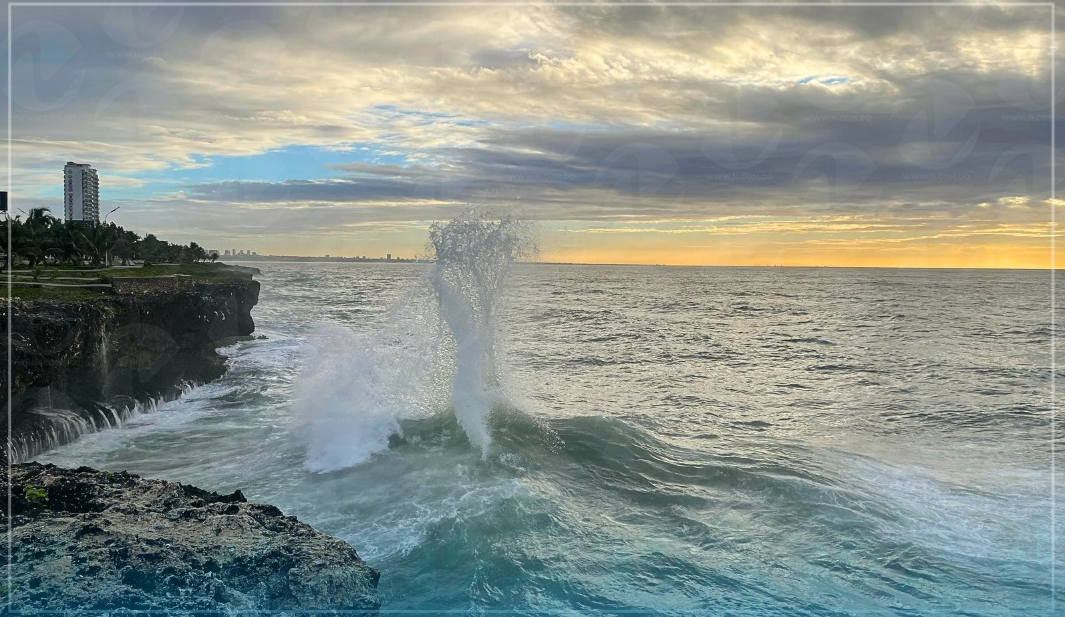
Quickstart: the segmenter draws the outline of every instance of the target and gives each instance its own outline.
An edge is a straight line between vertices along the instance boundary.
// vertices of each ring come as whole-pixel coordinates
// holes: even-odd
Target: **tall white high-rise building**
[[[72,162],[67,162],[64,169],[64,214],[66,220],[90,222],[94,224],[99,223],[99,185],[97,171],[88,164],[80,164]]]

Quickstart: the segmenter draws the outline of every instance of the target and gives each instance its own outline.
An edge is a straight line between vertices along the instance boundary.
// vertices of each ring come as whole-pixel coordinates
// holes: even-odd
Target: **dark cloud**
[[[12,46],[14,164],[29,174],[79,156],[98,162],[105,171],[128,173],[193,165],[204,156],[252,155],[296,145],[341,148],[364,142],[407,157],[413,165],[347,164],[324,172],[320,180],[226,181],[183,187],[186,198],[154,203],[200,209],[221,226],[264,232],[297,223],[309,230],[371,221],[429,221],[468,202],[520,206],[536,218],[568,220],[694,219],[734,213],[909,216],[934,212],[953,216],[998,206],[998,199],[1022,195],[1037,201],[1049,195],[1051,96],[1048,57],[1046,8],[962,4],[946,7],[734,7],[622,6],[601,4],[575,7],[415,7],[263,6],[15,7]]]
[[[907,92],[907,97],[879,111],[836,113],[790,104],[789,111],[796,117],[789,124],[782,116],[758,130],[738,131],[731,125],[693,129],[618,128],[610,130],[505,128],[490,130],[471,147],[437,149],[426,154],[447,165],[382,166],[359,163],[337,167],[346,177],[332,181],[214,183],[191,187],[189,194],[197,199],[261,203],[278,202],[495,201],[545,204],[540,213],[546,218],[570,218],[582,201],[593,199],[598,207],[582,211],[598,217],[606,210],[651,218],[661,215],[661,202],[675,209],[676,216],[695,217],[709,205],[800,204],[812,211],[878,207],[891,202],[925,202],[962,208],[1016,194],[1049,195],[1049,121],[991,101],[977,99],[954,82],[926,82],[939,93]]]

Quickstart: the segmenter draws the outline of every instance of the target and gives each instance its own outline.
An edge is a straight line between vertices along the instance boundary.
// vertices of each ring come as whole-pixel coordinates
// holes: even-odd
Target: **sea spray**
[[[391,406],[383,389],[380,361],[375,347],[365,337],[361,340],[348,330],[337,326],[321,325],[310,335],[310,352],[307,359],[300,399],[305,412],[311,415],[309,429],[310,444],[306,464],[311,471],[325,471],[350,466],[365,461],[375,452],[387,447],[389,436],[399,431],[398,411]]]
[[[488,424],[488,416],[493,404],[501,398],[495,353],[495,312],[508,272],[515,261],[529,256],[536,250],[527,222],[510,218],[496,219],[476,210],[472,210],[445,224],[435,223],[430,228],[430,246],[435,264],[430,278],[438,299],[440,313],[449,329],[455,343],[455,374],[452,386],[452,403],[456,418],[467,434],[472,444],[481,448],[483,457],[487,457],[491,440]]]
[[[472,444],[486,457],[491,443],[487,418],[493,405],[502,399],[495,357],[495,313],[509,268],[517,260],[533,253],[534,245],[526,223],[511,218],[494,219],[473,210],[445,224],[432,224],[429,241],[432,265],[419,287],[410,290],[390,307],[386,318],[362,335],[336,325],[320,324],[308,335],[306,360],[296,385],[295,410],[307,442],[306,468],[321,473],[362,464],[402,436],[402,420],[433,415],[451,410]]]
[[[1049,537],[1065,538],[1065,527],[1047,503],[1046,408],[997,395],[969,396],[979,390],[1036,392],[1050,375],[1022,354],[1003,358],[1001,346],[1036,347],[1045,328],[1045,276],[1021,271],[954,273],[817,269],[780,275],[767,269],[515,266],[496,312],[498,369],[509,403],[492,408],[490,460],[482,464],[450,410],[454,347],[428,278],[435,265],[276,263],[262,264],[265,297],[258,320],[270,340],[241,342],[225,377],[138,426],[67,444],[40,461],[165,477],[228,493],[240,487],[251,500],[268,502],[349,543],[381,572],[382,613],[700,615],[713,612],[758,615],[827,614],[1029,614],[1062,596],[1061,559]],[[379,335],[394,317],[385,311],[405,280],[425,313],[425,329],[441,332],[439,402],[430,418],[400,421],[407,444],[340,473],[308,474],[305,444],[294,440],[290,365],[303,365],[309,307],[336,317],[339,326],[368,334],[386,360],[418,361],[418,356],[389,350],[418,333],[417,326]],[[749,300],[776,315],[773,344],[751,345],[751,314],[725,312],[707,301],[717,290]],[[826,371],[810,369],[825,347],[810,344],[828,326],[833,331],[833,356],[861,357],[858,374],[828,366],[835,390],[825,391]],[[839,300],[867,296],[870,282],[897,292],[907,310],[881,311],[865,303]],[[555,455],[531,441],[529,420],[544,418],[566,443]],[[936,371],[919,371],[898,352],[929,349],[938,348]],[[729,387],[728,380],[787,376],[793,387]],[[945,405],[914,405],[914,390],[958,394]],[[884,384],[913,386],[869,389],[868,376]],[[1047,575],[1053,562],[1060,576],[1056,587]],[[958,295],[975,287],[979,297]]]
[[[389,320],[370,333],[358,334],[337,325],[320,324],[308,335],[306,360],[297,385],[295,409],[306,434],[307,448],[306,467],[312,471],[323,472],[354,466],[369,460],[372,455],[387,448],[393,438],[401,435],[400,419],[429,415],[442,405],[435,395],[441,388],[431,382],[439,379],[438,335],[407,303],[395,306]]]

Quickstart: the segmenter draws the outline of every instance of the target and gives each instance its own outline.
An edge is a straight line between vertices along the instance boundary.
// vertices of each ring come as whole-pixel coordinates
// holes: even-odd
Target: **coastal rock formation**
[[[90,300],[14,300],[4,311],[11,311],[12,458],[16,461],[28,460],[45,449],[71,441],[84,432],[119,424],[137,403],[174,398],[185,387],[218,379],[226,370],[224,358],[215,351],[218,346],[255,330],[250,311],[258,301],[259,283],[251,279],[255,269],[234,269],[223,279],[176,286],[126,285],[136,291],[106,295]],[[7,314],[0,314],[0,335],[7,336]],[[8,373],[2,370],[0,390],[6,390]]]
[[[128,473],[110,473],[83,467],[73,470],[31,463],[13,466],[10,488],[12,498],[11,519],[11,588],[5,590],[15,611],[28,615],[82,610],[107,611],[113,616],[144,610],[163,611],[168,615],[231,614],[251,610],[326,611],[318,614],[375,615],[380,605],[375,592],[379,574],[363,562],[349,545],[288,517],[274,506],[248,503],[239,491],[224,496],[179,483],[143,479]]]

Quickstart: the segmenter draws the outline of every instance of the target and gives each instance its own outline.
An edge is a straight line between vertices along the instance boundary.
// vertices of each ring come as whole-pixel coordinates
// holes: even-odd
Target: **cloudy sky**
[[[261,254],[411,256],[424,252],[427,226],[475,205],[537,221],[543,260],[630,263],[1045,267],[1050,265],[1051,141],[1051,85],[1051,11],[1047,5],[987,4],[934,7],[530,5],[522,6],[51,6],[12,6],[9,37],[12,189],[14,208],[46,206],[62,214],[62,168],[65,161],[90,162],[100,171],[102,213],[121,206],[110,218],[127,228],[219,249],[250,249]]]

